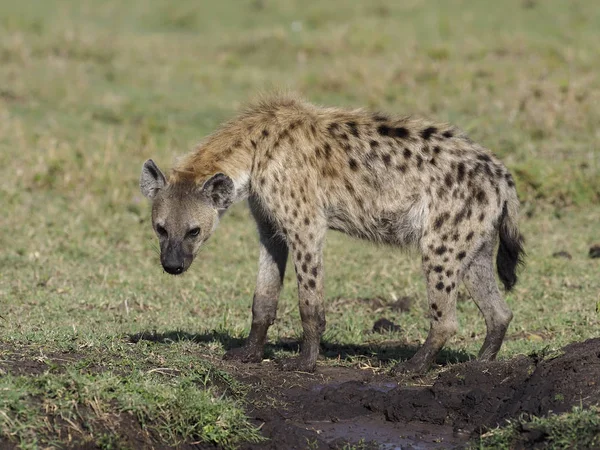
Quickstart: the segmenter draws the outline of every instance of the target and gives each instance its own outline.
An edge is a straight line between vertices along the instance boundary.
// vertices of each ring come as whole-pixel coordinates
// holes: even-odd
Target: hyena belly
[[[421,196],[415,195],[395,207],[389,205],[385,207],[375,207],[359,215],[353,214],[344,206],[335,205],[328,208],[328,224],[329,228],[359,239],[400,247],[412,247],[417,245],[422,235],[429,208],[427,199]],[[377,197],[368,199],[372,206],[379,204]]]

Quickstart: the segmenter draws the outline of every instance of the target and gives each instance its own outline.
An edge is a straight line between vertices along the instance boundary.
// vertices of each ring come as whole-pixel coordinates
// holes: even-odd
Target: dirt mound
[[[250,445],[242,448],[290,448],[341,448],[344,442],[372,441],[375,449],[391,445],[414,446],[420,448],[451,448],[463,446],[469,438],[486,429],[498,425],[523,413],[538,415],[568,411],[574,406],[600,404],[600,339],[592,339],[581,343],[571,344],[555,354],[523,356],[510,360],[488,363],[474,361],[453,366],[432,380],[423,379],[423,385],[405,386],[409,379],[397,380],[368,370],[322,367],[313,375],[276,372],[271,364],[235,367],[238,376],[253,387],[249,413],[271,441],[257,445]]]

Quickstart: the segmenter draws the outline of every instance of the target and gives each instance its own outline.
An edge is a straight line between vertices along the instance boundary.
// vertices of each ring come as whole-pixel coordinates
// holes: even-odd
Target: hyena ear
[[[233,203],[234,193],[235,190],[233,180],[223,173],[217,173],[207,180],[202,187],[202,192],[207,198],[211,200],[216,209],[226,209]]]
[[[145,197],[149,199],[154,199],[158,191],[166,186],[166,180],[163,174],[154,162],[150,159],[143,164],[140,180],[140,190]]]

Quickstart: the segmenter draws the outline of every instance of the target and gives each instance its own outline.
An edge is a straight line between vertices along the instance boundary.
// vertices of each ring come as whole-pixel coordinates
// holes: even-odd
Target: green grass
[[[551,415],[546,418],[534,417],[528,419],[524,417],[510,422],[507,426],[487,432],[480,439],[479,444],[472,447],[480,449],[499,449],[528,448],[538,442],[543,440],[543,448],[551,450],[570,449],[587,449],[600,447],[600,410],[597,406],[586,410],[575,406],[571,412],[555,415]]]
[[[98,399],[109,414],[133,414],[139,424],[151,424],[165,441],[202,439],[223,444],[255,435],[240,412],[243,395],[196,382],[193,370],[207,371],[203,361],[221,357],[226,343],[248,333],[258,247],[254,227],[244,206],[235,206],[187,275],[174,279],[161,271],[147,206],[137,187],[142,162],[150,156],[164,168],[258,93],[281,87],[298,91],[314,102],[428,115],[463,127],[471,137],[494,150],[515,174],[524,212],[522,227],[527,239],[528,263],[518,286],[507,298],[516,315],[500,357],[506,358],[599,335],[600,317],[595,310],[600,290],[599,261],[587,258],[588,247],[600,240],[599,62],[600,10],[594,1],[435,1],[311,2],[262,0],[207,2],[152,0],[114,1],[26,0],[0,3],[0,344],[0,368],[18,361],[54,361],[60,368],[3,375],[0,402],[13,404],[2,424],[2,435],[29,448],[58,437],[56,430],[35,426],[46,414],[37,406],[43,381],[64,390],[66,402],[57,402],[56,415],[69,417],[81,403],[89,411],[89,400],[72,386],[96,386]],[[417,257],[330,234],[326,255],[327,357],[320,364],[354,364],[394,340],[413,347],[423,341],[428,329],[425,293]],[[486,329],[473,302],[459,302],[460,331],[449,344],[446,359],[463,359],[477,353]],[[271,342],[300,336],[301,331],[293,275],[289,269],[276,323],[270,331]],[[226,424],[215,430],[192,428],[198,409],[222,408]],[[404,332],[378,336],[367,332],[382,315],[401,325]],[[410,313],[397,313],[387,305],[403,295],[416,299]],[[78,439],[101,439],[108,425],[94,422]],[[98,373],[88,373],[69,359],[94,359]],[[149,397],[148,405],[125,406],[128,394]],[[173,338],[158,342],[130,339],[135,333]],[[349,345],[364,347],[339,361],[335,353]],[[384,306],[370,307],[356,299],[382,296]],[[173,411],[167,423],[154,423],[156,410]],[[148,371],[162,367],[179,368],[167,376]],[[558,250],[570,251],[572,260],[551,257]],[[277,355],[288,351],[277,346],[269,351]],[[185,408],[176,404],[185,391]],[[181,365],[185,356],[192,368]]]

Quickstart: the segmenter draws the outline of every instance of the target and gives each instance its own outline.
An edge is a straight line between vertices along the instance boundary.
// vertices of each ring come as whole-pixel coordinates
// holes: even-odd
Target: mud
[[[268,440],[259,444],[241,444],[241,449],[341,449],[347,444],[361,444],[358,448],[384,450],[409,449],[440,449],[461,448],[487,430],[525,414],[540,416],[569,411],[575,406],[600,405],[600,337],[569,345],[557,352],[522,356],[509,360],[487,363],[473,361],[443,366],[421,378],[394,378],[368,364],[364,369],[332,366],[322,359],[314,374],[280,372],[273,361],[264,361],[260,364],[217,363],[250,388],[246,404],[248,416]],[[122,413],[106,433],[120,435],[120,442],[134,448],[167,448],[159,437],[142,430],[132,417]],[[34,360],[28,354],[22,358],[12,357],[1,360],[0,373],[35,374],[47,371],[48,361]],[[523,430],[522,448],[539,446],[544,437]],[[97,444],[70,441],[64,448],[96,448]],[[183,443],[177,448],[185,449],[216,448],[209,444]],[[335,358],[334,352],[349,350],[324,346],[324,358]],[[58,366],[67,356],[57,354],[48,359]],[[0,448],[16,448],[14,443],[0,438]],[[82,355],[69,355],[70,359],[77,359]]]
[[[600,404],[600,339],[592,339],[584,342],[572,344],[553,354],[522,356],[510,360],[487,363],[475,361],[455,365],[421,379],[395,379],[369,370],[329,367],[319,367],[316,374],[278,373],[272,363],[248,366],[236,365],[230,368],[238,378],[252,387],[248,412],[254,422],[270,440],[262,444],[241,446],[245,449],[340,449],[347,443],[367,442],[366,448],[385,450],[411,448],[415,449],[460,448],[486,430],[504,424],[506,420],[525,414],[540,415],[570,411],[573,406]]]

